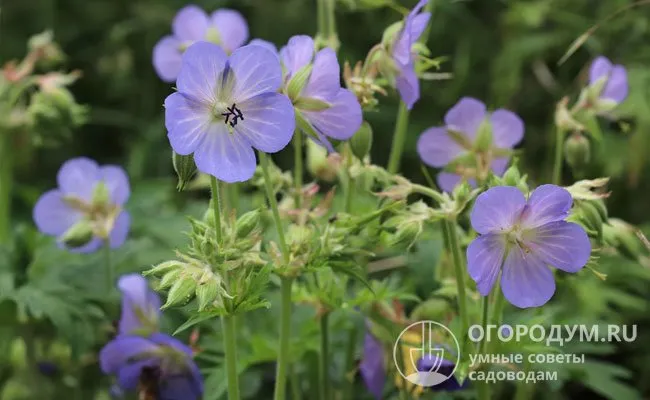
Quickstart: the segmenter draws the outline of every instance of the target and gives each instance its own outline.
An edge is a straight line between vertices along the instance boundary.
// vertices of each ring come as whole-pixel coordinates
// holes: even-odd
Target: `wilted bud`
[[[31,37],[28,42],[28,46],[29,50],[38,54],[37,60],[44,62],[46,66],[50,66],[55,65],[63,61],[65,57],[61,49],[53,40],[53,35],[51,31],[46,31]]]
[[[490,121],[486,117],[479,126],[475,142],[475,148],[477,152],[484,152],[489,150],[492,146],[492,140],[493,142],[492,133],[492,127]]]
[[[61,238],[61,242],[70,248],[76,248],[81,247],[85,245],[90,242],[93,238],[93,227],[91,222],[87,220],[82,220],[76,223],[65,232]]]
[[[302,92],[303,89],[307,83],[311,74],[313,68],[312,64],[308,64],[298,70],[291,78],[287,86],[286,91],[287,96],[293,101],[297,100]]]
[[[421,222],[411,222],[399,225],[396,232],[393,236],[391,241],[391,245],[399,247],[404,246],[407,248],[409,248],[415,243],[422,232],[423,228]]]
[[[198,311],[203,311],[207,307],[213,303],[217,299],[219,292],[219,283],[216,276],[210,271],[206,271],[199,281],[199,282],[196,288],[196,295],[199,306]]]
[[[583,135],[576,132],[571,135],[564,143],[564,151],[567,163],[575,170],[578,171],[582,170],[586,166],[587,166],[590,160],[590,144],[588,139]]]
[[[178,178],[177,190],[181,191],[184,190],[185,186],[189,183],[197,171],[197,168],[194,159],[193,154],[187,155],[180,155],[175,152],[172,152],[172,156],[173,166]]]
[[[333,153],[328,155],[327,150],[313,141],[309,139],[306,144],[307,148],[307,168],[311,175],[325,182],[331,182],[335,180],[341,163],[340,156],[338,153]]]
[[[242,239],[247,237],[257,226],[261,218],[261,214],[259,210],[254,210],[246,213],[239,217],[236,223],[235,229],[237,238]]]
[[[585,127],[577,121],[575,119],[567,108],[569,99],[565,97],[557,103],[555,114],[555,124],[557,128],[565,132],[572,131],[584,131]]]
[[[171,287],[169,291],[166,303],[160,308],[165,309],[175,305],[183,304],[189,301],[194,296],[197,286],[195,279],[190,274],[182,274]]]
[[[367,121],[363,121],[362,125],[356,133],[352,137],[349,142],[352,152],[359,160],[363,161],[365,157],[369,154],[371,149],[373,138],[373,133],[372,128]]]

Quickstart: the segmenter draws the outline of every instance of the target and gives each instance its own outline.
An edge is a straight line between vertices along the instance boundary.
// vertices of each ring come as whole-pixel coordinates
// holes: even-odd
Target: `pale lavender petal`
[[[524,134],[524,123],[518,115],[508,110],[502,109],[498,109],[491,114],[490,119],[492,127],[492,136],[494,146],[504,149],[508,149],[513,147],[519,143],[522,139]]]
[[[246,181],[252,177],[254,173],[256,165],[256,161],[255,154],[249,142],[241,135],[229,133],[227,126],[220,122],[215,122],[210,125],[210,130],[206,135],[204,140],[194,153],[194,158],[198,171],[215,176],[218,179],[230,183]]]
[[[526,245],[545,263],[567,272],[574,273],[583,268],[589,260],[591,253],[591,244],[588,236],[584,229],[578,224],[562,221],[555,221],[539,227],[526,235]]]
[[[128,362],[132,358],[156,351],[159,346],[151,341],[139,336],[123,336],[121,335],[116,338],[105,345],[99,353],[100,366],[103,372],[107,374],[114,374]]]
[[[417,152],[424,163],[430,166],[439,168],[445,166],[464,152],[463,148],[452,139],[445,128],[441,127],[434,127],[428,129],[422,133],[417,142]]]
[[[248,38],[249,32],[247,23],[242,14],[237,11],[230,9],[219,9],[213,13],[211,17],[212,23],[217,30],[218,31],[220,43],[226,52],[231,53],[236,49],[242,46]]]
[[[612,64],[607,58],[603,56],[598,56],[592,63],[590,67],[589,76],[589,83],[592,84],[596,82],[599,79],[608,75],[612,68]]]
[[[280,87],[282,83],[282,70],[278,57],[270,50],[262,46],[244,46],[234,51],[228,62],[234,76],[234,86],[232,94],[232,98],[234,102],[239,103],[266,92],[276,92]]]
[[[154,367],[158,366],[158,361],[153,359],[146,359],[126,365],[120,368],[117,376],[119,385],[121,389],[129,391],[137,389],[143,368],[148,367]]]
[[[463,97],[445,114],[444,121],[448,128],[463,134],[464,136],[473,141],[476,137],[479,126],[484,120],[486,116],[486,106],[480,101],[470,97]]]
[[[109,243],[111,248],[113,249],[121,247],[127,239],[130,227],[130,216],[128,212],[123,210],[120,214],[116,219],[112,230],[109,236]]]
[[[304,35],[298,35],[290,38],[287,45],[280,50],[280,57],[283,65],[287,71],[288,76],[292,75],[312,61],[315,49],[313,40],[311,37]]]
[[[101,178],[99,167],[95,161],[85,157],[78,157],[67,161],[63,164],[58,172],[57,177],[58,185],[65,196],[75,196],[82,200],[89,202],[92,198],[95,185]]]
[[[550,300],[555,291],[555,282],[553,274],[546,264],[533,253],[527,253],[518,246],[514,246],[510,250],[503,267],[503,271],[501,279],[501,287],[505,298],[512,304],[520,308],[525,308],[542,306]]]
[[[420,37],[426,29],[430,19],[432,13],[426,12],[422,12],[414,17],[411,22],[411,27],[410,31],[411,39],[414,42],[420,39]]]
[[[479,293],[483,296],[487,296],[490,292],[495,283],[501,269],[503,263],[506,250],[506,240],[504,235],[496,234],[489,234],[480,236],[472,241],[467,249],[467,260],[468,272],[471,278],[476,282]]]
[[[602,92],[600,98],[607,99],[620,103],[627,97],[629,88],[626,69],[622,65],[617,65],[612,68],[606,85]]]
[[[320,132],[326,136],[338,140],[348,140],[357,132],[362,123],[362,112],[361,107],[356,97],[353,93],[346,89],[340,88],[336,96],[329,101],[331,107],[323,111],[303,111],[303,114],[314,127]]]
[[[411,47],[423,32],[430,17],[430,13],[423,13],[419,16],[418,14],[427,2],[427,0],[420,0],[416,6],[412,9],[405,19],[403,26],[393,46],[392,54],[394,59],[399,63],[403,65],[409,63],[411,60]]]
[[[329,100],[337,94],[340,87],[340,70],[336,54],[333,49],[328,47],[321,50],[317,53],[314,59],[312,70],[309,80],[302,93],[302,97],[311,97],[320,98],[324,100]]]
[[[295,127],[295,118],[293,105],[285,95],[273,92],[267,92],[238,104],[244,117],[234,128],[235,132],[242,135],[255,148],[266,153],[273,153],[281,150],[290,143]]]
[[[492,160],[491,164],[491,168],[493,172],[496,176],[501,176],[506,172],[509,161],[509,158],[497,158]]]
[[[202,142],[210,127],[211,111],[207,104],[196,101],[189,96],[178,92],[170,95],[165,99],[165,123],[168,134],[168,138],[172,148],[177,154],[186,155],[193,153]]]
[[[359,365],[359,371],[369,392],[374,395],[376,399],[381,400],[384,386],[387,378],[384,363],[383,349],[381,344],[370,332],[366,332],[364,342],[364,350],[361,362]]]
[[[189,5],[179,10],[172,23],[172,31],[176,37],[184,41],[196,41],[203,40],[209,25],[208,15],[202,9],[195,5]]]
[[[214,104],[220,91],[223,73],[227,60],[227,56],[220,46],[207,42],[197,42],[188,47],[183,56],[183,60],[180,72],[178,76],[176,84],[178,91],[186,95],[190,95],[194,100],[209,104]]]
[[[100,168],[100,173],[103,181],[109,191],[111,203],[117,205],[123,205],[128,199],[130,195],[130,186],[128,177],[125,170],[121,167],[116,165],[107,165]]]
[[[158,76],[165,82],[174,82],[180,72],[182,59],[182,54],[180,50],[181,42],[176,38],[172,36],[165,36],[153,47],[153,66]]]
[[[564,220],[568,217],[573,201],[571,194],[565,188],[550,184],[540,186],[533,191],[529,198],[526,206],[521,215],[520,219],[521,225],[527,229],[535,228],[551,222]]]
[[[496,233],[502,233],[513,227],[526,203],[526,199],[520,190],[515,187],[509,186],[498,186],[489,189],[485,192],[479,195],[475,203],[470,216],[472,226],[479,234]]]
[[[264,47],[272,51],[279,56],[279,54],[276,46],[274,43],[261,39],[256,39],[258,38],[251,40],[248,45],[256,45]]]
[[[73,253],[86,254],[94,253],[95,252],[105,245],[105,241],[95,236],[91,241],[84,245],[79,247],[73,248],[66,247],[61,241],[57,241],[57,245],[61,248]]]
[[[83,214],[73,209],[66,204],[63,199],[63,195],[60,190],[54,189],[45,193],[40,197],[35,206],[33,212],[33,219],[39,231],[47,235],[54,235],[59,236],[66,232],[70,227],[83,218]]]
[[[444,172],[440,172],[437,176],[437,181],[440,188],[445,192],[449,193],[453,192],[454,188],[461,182],[462,178],[460,175],[452,173]]]
[[[120,277],[117,285],[122,294],[122,298],[121,315],[119,323],[119,334],[127,334],[144,327],[157,328],[161,304],[159,296],[154,291],[150,289],[147,281],[141,274],[128,274]]]
[[[165,334],[158,332],[152,334],[149,338],[152,341],[160,345],[169,347],[181,352],[188,356],[186,359],[189,360],[193,353],[192,349],[188,346],[182,342],[175,338]]]
[[[396,79],[396,87],[402,100],[406,105],[410,111],[414,105],[420,98],[420,88],[419,81],[413,65],[414,64],[410,63],[399,67],[399,73]]]

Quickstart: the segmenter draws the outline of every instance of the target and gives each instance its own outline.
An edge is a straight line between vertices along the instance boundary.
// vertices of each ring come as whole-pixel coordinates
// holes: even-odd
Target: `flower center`
[[[245,119],[243,113],[239,107],[234,102],[230,106],[223,102],[218,102],[213,109],[213,115],[216,120],[223,120],[224,124],[234,127],[241,121]]]

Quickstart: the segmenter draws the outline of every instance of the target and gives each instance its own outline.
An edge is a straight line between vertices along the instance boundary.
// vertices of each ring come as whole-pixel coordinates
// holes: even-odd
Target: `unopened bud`
[[[182,274],[171,287],[169,291],[166,303],[160,308],[165,309],[172,306],[186,303],[192,298],[196,291],[197,283],[191,275],[186,274]]]
[[[218,296],[219,290],[219,284],[214,274],[210,271],[206,271],[206,272],[199,282],[199,283],[196,287],[196,295],[198,303],[198,311],[202,311],[216,300]]]
[[[597,233],[598,237],[602,237],[603,227],[603,220],[599,212],[592,202],[586,201],[581,201],[578,205],[580,212],[580,221],[584,223],[585,227],[592,231]]]
[[[311,175],[325,182],[333,182],[336,178],[340,163],[340,155],[337,153],[328,154],[326,149],[310,139],[306,142],[307,150],[307,168]]]
[[[421,223],[407,223],[398,227],[397,231],[393,237],[391,241],[392,246],[403,246],[409,248],[413,245],[420,235],[422,231],[422,227]]]
[[[514,165],[507,169],[502,178],[503,184],[509,186],[518,186],[520,182],[521,178],[521,174],[518,168]]]
[[[608,221],[612,228],[618,243],[617,249],[620,254],[636,262],[643,253],[643,245],[636,235],[635,228],[623,220],[613,218]]]
[[[175,152],[173,152],[172,160],[174,169],[177,175],[178,179],[177,189],[180,191],[184,190],[185,186],[189,183],[197,171],[197,168],[194,159],[193,154],[187,155],[180,155]]]
[[[350,140],[350,147],[353,153],[359,160],[363,161],[365,157],[369,154],[371,149],[373,138],[373,133],[372,128],[368,122],[364,121],[358,131],[354,134]]]
[[[575,170],[579,171],[589,164],[591,154],[590,153],[590,144],[588,139],[583,135],[579,133],[574,133],[564,142],[564,150],[567,163]]]
[[[254,210],[246,213],[239,217],[236,223],[236,234],[237,238],[242,239],[247,237],[257,226],[261,218],[261,214],[259,210]]]
[[[311,74],[313,68],[312,64],[308,64],[298,70],[291,78],[287,86],[286,95],[293,101],[297,100],[302,92],[303,89],[307,83]]]
[[[477,152],[484,152],[488,150],[492,147],[492,140],[493,142],[492,133],[492,127],[490,121],[486,117],[479,126],[474,146]]]
[[[160,281],[159,285],[159,289],[165,289],[172,286],[177,281],[180,276],[182,272],[181,269],[173,269],[165,274]]]
[[[106,184],[102,181],[101,181],[95,185],[92,196],[92,204],[96,206],[104,206],[110,203],[110,193],[108,188]]]
[[[174,260],[166,261],[159,264],[148,270],[143,273],[144,276],[158,275],[162,275],[174,270],[182,268],[184,266],[181,262]]]
[[[93,238],[93,228],[91,222],[86,220],[83,220],[76,223],[65,232],[61,238],[61,242],[67,247],[72,248],[77,248],[85,245],[90,242]]]
[[[453,196],[454,200],[458,203],[464,203],[470,195],[470,193],[473,191],[471,186],[465,179],[458,184],[454,187],[453,192]]]

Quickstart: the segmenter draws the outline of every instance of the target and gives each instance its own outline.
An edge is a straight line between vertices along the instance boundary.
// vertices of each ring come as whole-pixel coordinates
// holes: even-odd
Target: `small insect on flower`
[[[159,325],[161,301],[159,297],[154,291],[150,289],[147,280],[142,276],[138,274],[128,274],[120,277],[118,281],[118,287],[122,294],[121,317],[118,326],[118,330],[120,334],[137,334],[146,336],[159,330]]]
[[[130,187],[127,175],[121,167],[113,165],[100,166],[94,161],[84,157],[69,160],[63,164],[57,175],[58,187],[43,194],[36,203],[33,212],[33,219],[39,230],[46,235],[56,236],[59,245],[71,251],[84,253],[95,252],[105,241],[113,248],[121,247],[127,237],[130,225],[130,216],[123,208],[130,194]]]
[[[182,65],[177,81],[177,91],[165,99],[165,122],[170,143],[174,151],[181,155],[193,154],[195,163],[198,170],[226,182],[239,182],[248,180],[253,176],[256,165],[254,149],[268,153],[272,153],[282,150],[291,140],[295,126],[294,110],[290,100],[284,95],[277,92],[282,82],[282,73],[278,56],[263,45],[248,45],[235,50],[230,57],[217,45],[206,42],[197,42],[188,48],[183,57]]]
[[[180,71],[183,52],[191,45],[198,41],[207,41],[219,45],[228,55],[245,43],[249,36],[248,26],[244,18],[239,12],[229,9],[220,9],[209,15],[196,5],[189,5],[179,10],[172,23],[173,34],[163,37],[155,46],[153,50],[153,64],[156,72],[163,81],[168,82],[175,81]]]
[[[591,253],[591,244],[586,232],[580,225],[565,221],[569,214],[573,201],[571,194],[564,188],[553,185],[542,185],[533,191],[528,200],[517,187],[503,186],[494,187],[479,195],[471,213],[471,225],[480,235],[467,248],[468,272],[477,285],[479,293],[484,296],[488,295],[500,274],[500,281],[503,294],[509,302],[520,308],[537,307],[547,303],[555,293],[555,280],[549,265],[569,273],[576,273],[587,264]]]

